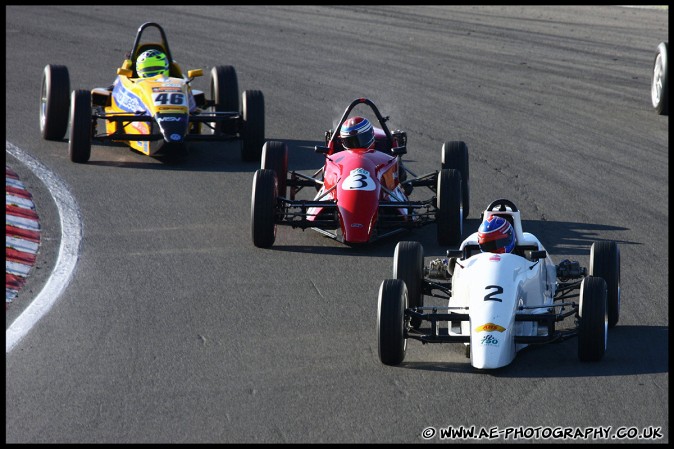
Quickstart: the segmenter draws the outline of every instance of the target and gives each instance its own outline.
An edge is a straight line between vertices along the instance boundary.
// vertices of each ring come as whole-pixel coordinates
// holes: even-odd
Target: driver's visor
[[[146,67],[142,69],[139,70],[139,74],[144,77],[152,77],[162,73],[166,70],[166,67],[162,66],[152,66],[150,67]]]
[[[506,237],[498,239],[492,240],[480,243],[480,248],[482,252],[501,253],[505,252],[505,248],[513,241],[510,237]]]
[[[373,132],[366,132],[348,136],[342,136],[341,138],[343,146],[350,149],[355,148],[368,148],[372,144],[374,140],[374,136]]]

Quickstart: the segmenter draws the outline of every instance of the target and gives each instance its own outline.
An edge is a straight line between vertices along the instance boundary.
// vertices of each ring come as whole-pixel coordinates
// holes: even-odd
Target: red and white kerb
[[[35,263],[40,241],[40,224],[31,195],[26,189],[15,172],[6,167],[6,309],[22,288]]]

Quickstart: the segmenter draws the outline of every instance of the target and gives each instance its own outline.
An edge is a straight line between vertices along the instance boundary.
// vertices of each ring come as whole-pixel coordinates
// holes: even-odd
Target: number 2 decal
[[[496,289],[484,297],[484,301],[495,301],[502,302],[501,298],[492,297],[495,295],[502,294],[504,289],[500,286],[496,285],[490,285],[485,287],[486,290],[492,289]]]
[[[156,104],[166,105],[168,104],[173,105],[177,105],[181,106],[185,104],[185,95],[182,93],[170,93],[172,94],[164,93],[160,93],[154,96],[154,100]]]

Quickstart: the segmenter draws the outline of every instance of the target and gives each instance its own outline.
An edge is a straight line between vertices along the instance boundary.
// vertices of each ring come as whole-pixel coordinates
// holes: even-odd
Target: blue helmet
[[[512,252],[515,246],[515,237],[512,225],[504,218],[496,215],[492,215],[487,219],[482,222],[478,230],[478,243],[482,252],[499,253],[508,253]]]
[[[357,116],[348,119],[342,124],[340,132],[340,137],[342,141],[342,145],[346,148],[350,149],[357,148],[368,148],[373,144],[375,139],[374,132],[372,125],[366,118]]]

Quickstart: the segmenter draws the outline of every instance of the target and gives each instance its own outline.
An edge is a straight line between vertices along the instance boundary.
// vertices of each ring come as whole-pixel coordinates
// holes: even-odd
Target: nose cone
[[[188,130],[188,116],[185,114],[165,113],[167,114],[158,113],[156,116],[156,120],[166,143],[178,143],[183,142]]]
[[[358,167],[351,170],[347,176],[342,179],[338,186],[338,206],[342,225],[342,229],[345,241],[351,243],[362,243],[370,241],[371,231],[376,222],[378,210],[379,184],[372,176],[371,172],[364,168]]]

